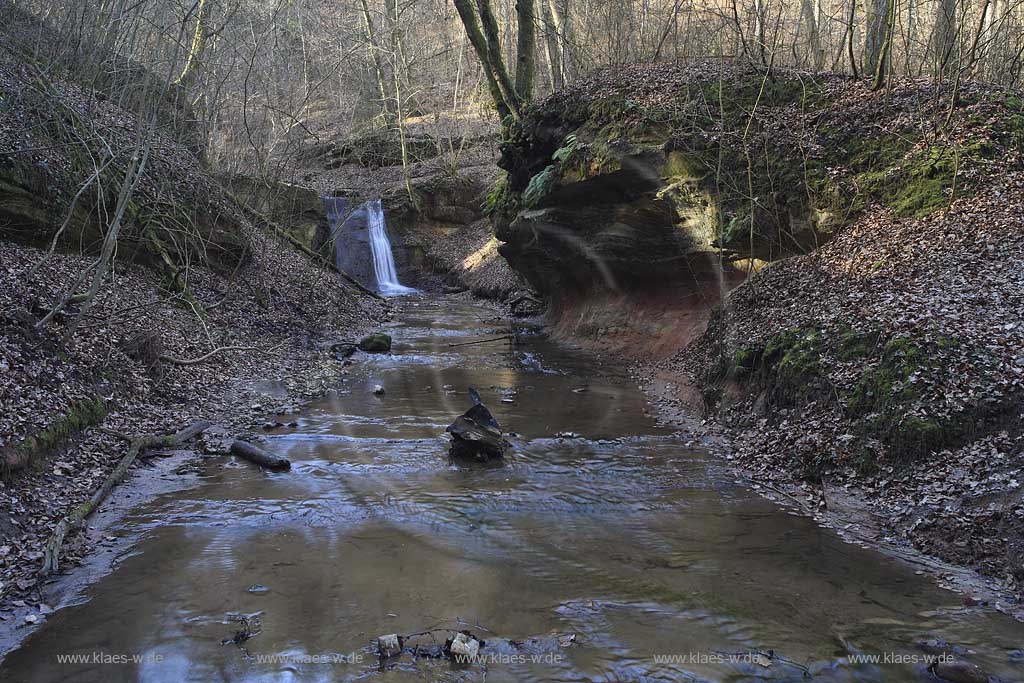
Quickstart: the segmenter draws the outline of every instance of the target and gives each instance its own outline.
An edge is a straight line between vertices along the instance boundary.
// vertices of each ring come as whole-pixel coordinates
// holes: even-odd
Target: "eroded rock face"
[[[735,71],[721,84],[695,68],[673,71],[673,81],[653,84],[663,106],[643,104],[654,98],[650,92],[633,93],[634,81],[600,76],[598,80],[558,94],[532,109],[504,143],[500,165],[507,171],[506,184],[492,196],[496,237],[505,243],[500,252],[541,291],[554,299],[598,288],[615,291],[666,283],[711,281],[720,278],[732,260],[751,258],[767,260],[802,252],[826,239],[830,225],[807,195],[793,184],[768,187],[785,179],[761,177],[779,173],[788,156],[782,148],[774,159],[767,143],[752,151],[735,129],[744,130],[738,112],[748,99],[759,97],[750,73]],[[717,118],[706,110],[709,89],[715,87],[730,99],[731,111]],[[784,86],[778,102],[764,102],[765,107],[782,106],[791,94]]]
[[[959,104],[964,122],[991,120],[988,109],[1005,105],[1005,114],[955,152],[936,142],[928,121],[943,120],[949,112],[934,86],[910,82],[893,86],[882,96],[860,81],[777,69],[767,73],[740,64],[710,63],[683,66],[667,64],[625,66],[598,72],[532,106],[505,134],[500,164],[507,174],[487,198],[500,252],[550,302],[556,325],[571,319],[576,330],[610,330],[616,308],[599,314],[594,302],[615,302],[628,318],[649,320],[658,329],[677,307],[691,317],[700,307],[681,298],[700,299],[707,308],[755,266],[815,250],[871,209],[884,206],[894,219],[927,216],[950,205],[950,197],[973,193],[991,162],[999,139],[1016,139],[1024,125],[1010,114],[1016,101],[972,86]],[[651,293],[674,291],[668,307],[650,307]]]
[[[551,188],[533,188],[533,193],[546,192],[538,199],[529,201],[514,214],[496,222],[495,236],[504,243],[499,252],[538,289],[551,297],[577,293],[597,287],[614,291],[686,279],[710,277],[716,270],[709,235],[704,233],[698,219],[692,228],[681,220],[673,200],[661,194],[666,184],[661,174],[666,162],[659,150],[622,141],[608,146],[608,155],[599,169],[542,171]]]

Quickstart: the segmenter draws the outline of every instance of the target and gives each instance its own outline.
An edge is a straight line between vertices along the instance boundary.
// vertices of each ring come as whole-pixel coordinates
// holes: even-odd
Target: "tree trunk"
[[[892,45],[895,33],[895,0],[887,0],[886,6],[887,10],[885,14],[888,20],[883,40],[877,59],[872,86],[872,90],[877,90],[883,87],[886,83],[890,66],[892,51]]]
[[[197,11],[196,23],[190,47],[183,70],[173,84],[187,87],[194,76],[196,66],[201,57],[203,49],[205,45],[205,29],[204,18],[207,0],[199,0]]]
[[[171,448],[182,444],[194,438],[210,427],[211,423],[203,421],[191,425],[170,436],[129,438],[130,446],[126,454],[90,498],[79,506],[55,526],[52,534],[46,545],[40,573],[45,576],[58,571],[60,554],[64,540],[69,533],[83,524],[86,520],[106,498],[117,484],[122,480],[141,453],[150,448]]]
[[[568,82],[574,75],[575,56],[573,52],[572,42],[574,34],[570,0],[562,0],[561,10],[557,0],[549,0],[549,6],[560,38],[562,75],[563,84]]]
[[[536,65],[536,29],[535,0],[516,0],[516,10],[518,26],[517,43],[517,63],[515,89],[519,97],[524,101],[528,101],[532,98]]]
[[[412,188],[409,170],[410,163],[403,110],[403,102],[401,84],[398,67],[399,59],[404,52],[401,30],[399,27],[400,9],[398,0],[394,0],[394,23],[391,29],[392,47],[392,52],[395,57],[393,67],[393,80],[395,95],[395,107],[397,126],[399,131],[402,159],[403,175],[408,196],[413,205],[417,205],[417,198]]]
[[[959,42],[959,26],[956,15],[957,5],[957,0],[939,0],[937,8],[936,25],[934,37],[935,65],[935,75],[940,79],[944,77],[950,67],[950,63]]]
[[[892,4],[891,0],[868,0],[867,9],[867,25],[864,48],[864,70],[873,75],[877,75],[880,67],[891,22]]]
[[[805,25],[808,36],[808,47],[810,54],[810,61],[815,71],[821,70],[823,63],[824,53],[822,47],[818,23],[817,9],[815,0],[802,0],[801,6]]]
[[[848,28],[846,44],[851,71],[853,78],[855,79],[859,78],[857,63],[854,47],[855,39],[856,15],[856,10],[857,0],[850,0],[850,8],[848,20]]]
[[[491,6],[491,0],[476,0],[484,36],[486,42],[488,59],[505,101],[514,116],[518,119],[521,109],[521,100],[516,90],[503,58],[501,48],[499,27]]]
[[[381,110],[386,122],[390,123],[393,119],[393,113],[388,98],[383,65],[380,54],[380,47],[370,12],[367,0],[360,0],[365,31],[374,68],[377,85],[381,103]]]
[[[490,62],[487,41],[481,29],[476,12],[471,4],[470,0],[453,0],[455,7],[466,32],[468,38],[480,62],[482,70],[497,111],[502,119],[513,114],[512,107],[507,103]]]
[[[561,31],[560,25],[561,21],[558,15],[554,0],[543,0],[542,10],[545,28],[545,43],[552,90],[559,90],[564,84],[564,78]]]
[[[755,39],[757,40],[758,53],[761,64],[767,66],[767,31],[766,27],[767,19],[767,8],[766,4],[767,0],[754,0]]]

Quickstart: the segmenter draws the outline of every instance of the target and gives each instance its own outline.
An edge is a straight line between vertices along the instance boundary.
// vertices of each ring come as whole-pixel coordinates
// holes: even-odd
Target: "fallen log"
[[[126,474],[141,452],[151,448],[165,448],[177,446],[194,438],[210,427],[212,423],[201,420],[171,435],[155,436],[148,436],[129,438],[129,450],[92,496],[57,524],[45,548],[43,562],[40,573],[45,576],[58,570],[60,550],[67,534],[82,525]]]
[[[284,457],[278,456],[244,441],[236,440],[231,444],[230,451],[235,454],[258,465],[263,468],[271,470],[290,470],[290,461]]]

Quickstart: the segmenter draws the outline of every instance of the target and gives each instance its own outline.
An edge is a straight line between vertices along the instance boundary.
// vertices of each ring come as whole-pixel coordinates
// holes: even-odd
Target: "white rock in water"
[[[457,633],[450,647],[451,654],[458,658],[467,659],[473,659],[477,657],[480,647],[480,642],[464,633]]]
[[[385,390],[383,386],[378,384],[374,386],[373,391],[374,394],[380,396],[384,395],[386,393]]]
[[[396,634],[390,634],[378,637],[377,641],[380,654],[384,657],[389,657],[400,654],[402,647],[401,638]]]

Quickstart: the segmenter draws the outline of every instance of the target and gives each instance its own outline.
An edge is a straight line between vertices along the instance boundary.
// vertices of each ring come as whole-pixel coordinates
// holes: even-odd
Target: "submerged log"
[[[290,470],[290,461],[283,457],[274,454],[246,442],[239,440],[235,440],[231,445],[230,450],[232,453],[252,462],[266,469],[273,470]]]
[[[446,430],[452,437],[449,453],[453,458],[470,458],[485,462],[502,457],[509,446],[504,438],[499,424],[484,404],[475,389],[470,388],[469,392],[474,404],[467,412],[457,418]]]

